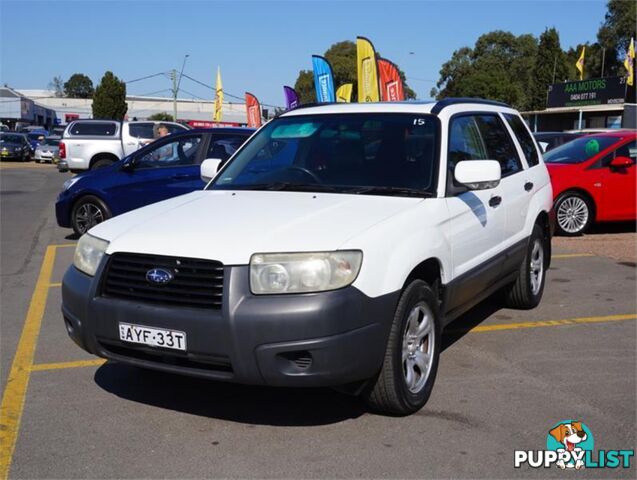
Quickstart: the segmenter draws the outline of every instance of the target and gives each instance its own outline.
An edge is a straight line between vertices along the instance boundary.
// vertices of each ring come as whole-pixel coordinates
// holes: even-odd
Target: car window
[[[224,162],[244,143],[247,137],[243,135],[232,135],[212,134],[206,157],[207,158],[216,158],[220,159]]]
[[[278,118],[267,125],[242,148],[216,179],[211,188],[231,188],[258,189],[270,184],[285,183],[293,187],[303,185],[309,190],[330,187],[334,190],[343,191],[361,187],[392,187],[433,191],[436,168],[435,148],[437,141],[437,123],[433,116],[379,113],[330,115],[302,115]]]
[[[450,125],[448,159],[448,170],[452,180],[455,167],[458,162],[469,160],[497,160],[501,166],[501,176],[505,177],[520,171],[522,167],[513,143],[501,120],[496,115],[486,114],[480,115],[464,115],[453,118]]]
[[[187,128],[183,126],[174,124],[164,124],[167,128],[170,133],[170,134],[182,132],[186,130],[187,130]]]
[[[627,157],[632,159],[633,163],[637,163],[637,141],[633,140],[633,141],[625,144],[619,147],[615,152],[615,157],[624,156],[622,157]]]
[[[24,143],[25,141],[25,137],[21,135],[11,134],[2,134],[0,137],[0,141],[10,143]]]
[[[545,163],[553,163],[574,164],[581,163],[593,157],[617,142],[617,137],[598,135],[588,135],[576,139],[566,143],[544,154],[544,159]]]
[[[150,122],[146,123],[132,123],[128,125],[129,129],[129,135],[134,138],[150,139],[154,139],[154,135],[153,128],[154,124]]]
[[[536,147],[531,135],[521,119],[518,115],[510,114],[504,114],[504,116],[515,135],[523,151],[525,157],[529,166],[529,168],[539,164],[539,155]]]
[[[149,150],[145,150],[144,154],[136,158],[134,162],[136,168],[155,168],[192,165],[196,163],[196,158],[201,142],[201,135],[180,137],[171,141],[160,143]]]
[[[79,123],[74,123],[70,129],[70,133],[73,135],[81,135],[104,136],[113,136],[116,131],[116,124],[112,122],[77,122]]]

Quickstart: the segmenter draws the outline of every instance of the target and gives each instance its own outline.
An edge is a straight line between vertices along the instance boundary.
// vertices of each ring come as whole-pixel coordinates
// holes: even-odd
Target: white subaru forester
[[[372,409],[391,414],[409,414],[421,408],[430,396],[438,367],[442,330],[450,321],[498,290],[510,307],[534,308],[541,299],[550,258],[552,192],[549,177],[535,142],[519,114],[507,105],[476,99],[449,99],[431,103],[334,104],[296,108],[267,123],[217,172],[220,161],[207,158],[201,165],[203,178],[214,177],[203,190],[144,207],[97,225],[79,240],[74,260],[63,281],[63,316],[70,337],[85,350],[105,358],[149,368],[240,383],[285,386],[330,386],[361,395]]]

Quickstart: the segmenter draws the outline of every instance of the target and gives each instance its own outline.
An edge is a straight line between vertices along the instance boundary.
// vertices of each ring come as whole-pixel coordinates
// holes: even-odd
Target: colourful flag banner
[[[351,103],[351,97],[353,89],[353,83],[342,84],[337,90],[336,93],[336,101],[342,103]]]
[[[261,108],[258,99],[252,94],[246,91],[245,95],[247,115],[247,119],[248,127],[254,128],[258,128],[262,125],[261,116]]]
[[[220,122],[222,118],[223,93],[222,79],[221,78],[220,67],[218,67],[216,81],[214,111],[213,120],[216,122]]]
[[[627,78],[626,83],[630,86],[634,86],[635,66],[635,51],[634,40],[632,37],[631,39],[624,63],[624,65],[627,71]]]
[[[294,88],[287,86],[283,86],[286,104],[286,110],[289,110],[295,108],[300,105],[299,98],[297,93]]]
[[[580,56],[575,65],[580,74],[579,77],[580,80],[583,80],[584,72],[585,52],[585,46],[583,46],[582,49]]]
[[[358,102],[376,102],[380,101],[376,55],[375,50],[371,41],[364,37],[359,36],[356,41],[357,49],[358,92]]]
[[[317,102],[322,103],[326,103],[335,102],[335,92],[333,76],[331,65],[329,63],[323,56],[313,55],[312,60],[315,86]]]
[[[377,62],[380,81],[381,99],[383,101],[404,101],[404,86],[397,66],[392,62],[386,59],[379,57]]]

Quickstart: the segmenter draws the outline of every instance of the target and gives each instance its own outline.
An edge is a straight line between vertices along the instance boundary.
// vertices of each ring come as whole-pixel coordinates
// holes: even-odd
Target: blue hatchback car
[[[84,172],[66,181],[56,203],[56,216],[58,225],[67,228],[71,227],[79,236],[95,225],[109,218],[143,206],[203,188],[204,184],[200,176],[200,164],[207,158],[218,158],[225,162],[245,141],[255,130],[246,128],[213,128],[209,129],[196,129],[172,134],[157,140],[108,167]]]

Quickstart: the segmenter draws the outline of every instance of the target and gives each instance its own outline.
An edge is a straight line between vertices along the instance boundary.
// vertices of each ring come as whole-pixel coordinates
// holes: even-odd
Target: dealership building
[[[625,77],[606,77],[579,81],[574,81],[554,84],[550,85],[547,94],[547,108],[542,110],[522,112],[532,130],[539,132],[589,129],[622,128],[637,128],[637,106],[635,102],[635,86],[627,86]]]
[[[92,99],[84,99],[60,97],[55,97],[55,92],[48,90],[36,90],[14,89],[7,87],[0,87],[0,122],[14,129],[16,125],[39,125],[49,128],[55,124],[63,125],[75,119],[92,118]],[[179,98],[177,102],[177,115],[180,122],[187,123],[197,127],[213,126],[212,121],[215,100],[189,99]],[[154,97],[127,95],[126,100],[128,107],[126,119],[131,120],[135,119],[144,120],[154,114],[163,113],[173,114],[173,99],[164,97]],[[224,102],[222,124],[245,125],[247,120],[245,103]]]

